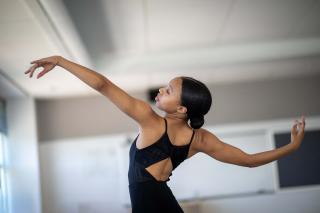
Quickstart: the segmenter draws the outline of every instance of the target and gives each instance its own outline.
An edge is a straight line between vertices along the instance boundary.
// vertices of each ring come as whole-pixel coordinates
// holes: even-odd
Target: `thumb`
[[[42,72],[41,72],[37,75],[37,79],[44,75],[46,72],[44,69]]]

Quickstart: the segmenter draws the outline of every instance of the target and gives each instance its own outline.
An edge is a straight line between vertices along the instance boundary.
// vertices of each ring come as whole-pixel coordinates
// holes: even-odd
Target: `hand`
[[[51,70],[58,64],[61,57],[59,56],[53,56],[45,58],[44,58],[37,60],[31,62],[31,64],[35,64],[33,66],[28,69],[25,73],[26,74],[30,73],[29,77],[31,78],[35,70],[40,67],[43,67],[43,70],[37,75],[37,79],[39,78]]]
[[[301,116],[301,121],[295,120],[294,124],[291,129],[291,142],[292,146],[295,150],[299,148],[303,139],[304,135],[305,123],[305,117],[303,116]]]

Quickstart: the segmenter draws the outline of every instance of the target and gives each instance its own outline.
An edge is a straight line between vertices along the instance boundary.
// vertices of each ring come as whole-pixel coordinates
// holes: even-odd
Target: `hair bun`
[[[188,118],[190,119],[190,123],[191,127],[195,129],[199,129],[204,123],[204,116],[200,114],[201,115],[192,115]]]

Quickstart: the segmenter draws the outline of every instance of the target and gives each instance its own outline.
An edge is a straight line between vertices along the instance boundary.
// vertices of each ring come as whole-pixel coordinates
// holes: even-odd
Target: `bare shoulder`
[[[145,115],[144,119],[140,120],[138,123],[140,129],[152,129],[157,128],[161,125],[163,121],[163,117],[162,117],[155,112],[152,108],[151,105],[146,102],[142,101],[141,102],[141,111],[144,111]]]
[[[157,140],[163,133],[165,126],[164,119],[156,113],[151,116],[148,117],[143,123],[139,123],[139,135],[140,135],[136,143],[138,148],[140,149],[148,146],[152,144],[149,144]]]
[[[219,142],[220,142],[219,138],[211,132],[206,129],[202,128],[196,130],[197,136],[195,140],[194,149],[198,151],[198,152],[202,152],[207,153],[211,151],[217,146],[219,146]]]

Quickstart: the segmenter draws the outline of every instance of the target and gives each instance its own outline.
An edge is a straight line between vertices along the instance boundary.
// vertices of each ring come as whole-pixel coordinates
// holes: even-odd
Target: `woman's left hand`
[[[301,121],[297,120],[295,120],[294,124],[291,129],[291,143],[294,150],[297,150],[299,148],[304,137],[305,121],[305,117],[303,116],[301,116]]]

